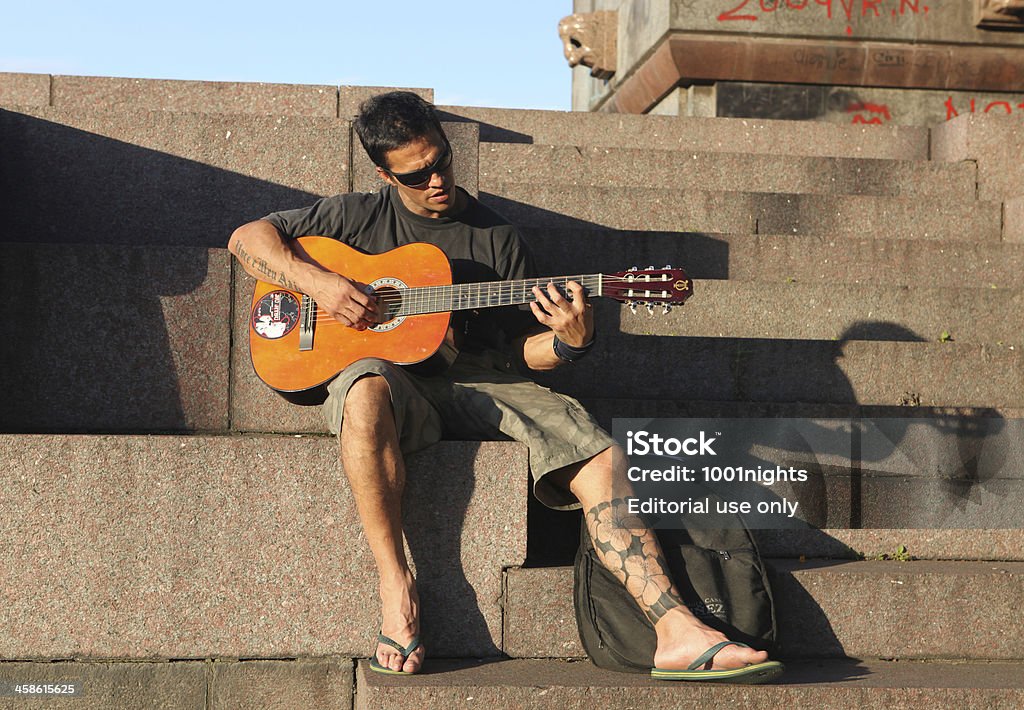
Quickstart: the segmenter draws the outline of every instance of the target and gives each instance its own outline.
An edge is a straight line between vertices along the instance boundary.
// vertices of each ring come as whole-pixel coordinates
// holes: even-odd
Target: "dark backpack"
[[[733,529],[674,529],[656,530],[674,581],[688,607],[703,623],[722,632],[731,640],[743,642],[758,650],[770,650],[777,632],[773,600],[765,568],[749,530],[742,527]],[[584,648],[595,665],[602,668],[624,672],[647,673],[653,668],[656,640],[654,628],[622,583],[602,564],[596,555],[584,521],[580,545],[575,561],[574,602],[579,633]]]

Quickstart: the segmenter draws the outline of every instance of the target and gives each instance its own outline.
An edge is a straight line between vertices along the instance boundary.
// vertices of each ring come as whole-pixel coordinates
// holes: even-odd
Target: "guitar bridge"
[[[316,303],[307,295],[303,295],[301,306],[301,321],[299,325],[299,351],[308,351],[313,349],[313,336],[315,324]]]

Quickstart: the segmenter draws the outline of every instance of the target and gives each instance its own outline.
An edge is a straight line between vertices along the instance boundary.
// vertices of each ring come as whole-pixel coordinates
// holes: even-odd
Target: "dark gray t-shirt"
[[[454,217],[425,218],[409,211],[391,185],[376,193],[347,193],[324,198],[309,207],[273,213],[265,217],[286,237],[325,236],[334,238],[367,254],[378,254],[409,243],[426,242],[439,247],[447,256],[452,266],[452,275],[454,283],[466,283],[533,278],[536,274],[532,256],[516,230],[508,221],[463,191],[468,206]],[[461,346],[469,351],[484,347],[506,349],[507,343],[538,323],[531,313],[512,306],[456,313],[451,322],[457,333],[466,336]]]

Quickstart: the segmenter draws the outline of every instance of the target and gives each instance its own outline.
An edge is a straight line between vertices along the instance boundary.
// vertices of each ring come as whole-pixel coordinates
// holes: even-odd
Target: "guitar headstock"
[[[607,275],[602,280],[602,295],[624,302],[635,312],[637,306],[646,306],[652,313],[655,305],[662,305],[666,314],[674,304],[683,304],[693,293],[693,283],[682,269],[674,269],[668,265],[661,269],[655,269],[652,265],[643,270],[635,267],[628,270]]]

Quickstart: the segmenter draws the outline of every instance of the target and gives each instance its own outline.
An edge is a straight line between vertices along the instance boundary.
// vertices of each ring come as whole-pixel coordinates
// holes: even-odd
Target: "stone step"
[[[595,707],[656,708],[667,710],[716,710],[723,707],[780,707],[815,710],[826,707],[891,708],[1015,708],[1024,702],[1024,664],[1013,662],[972,663],[964,662],[907,662],[842,660],[789,662],[786,673],[777,684],[761,686],[706,684],[675,684],[639,675],[603,671],[584,661],[550,660],[514,660],[487,662],[437,660],[431,664],[432,671],[412,677],[395,677],[374,673],[362,661],[357,665],[355,710],[402,710],[413,707],[429,710],[458,710],[483,707],[534,710],[553,707],[562,710],[590,710]]]
[[[691,278],[785,283],[868,284],[933,287],[940,283],[961,288],[1016,288],[1020,282],[1019,275],[1024,268],[1024,245],[1012,243],[842,237],[823,237],[818,235],[628,231],[596,229],[525,227],[522,232],[535,254],[540,270],[553,275],[617,271],[636,266],[672,264],[683,267]]]
[[[20,316],[12,319],[2,349],[5,367],[0,368],[0,386],[6,394],[0,409],[0,431],[19,432],[64,431],[134,432],[195,430],[224,431],[229,427],[229,372],[231,300],[231,258],[225,249],[152,246],[41,245],[0,242],[0,277],[7,288],[9,307]]]
[[[978,562],[769,560],[779,634],[777,655],[782,658],[852,658],[1014,660],[1024,658],[1024,641],[1015,634],[1005,634],[1007,620],[1015,617],[1024,599],[1024,562]],[[572,600],[573,572],[572,568],[512,569],[506,572],[505,652],[515,658],[560,658],[586,655],[578,638]]]
[[[593,399],[689,400],[779,403],[788,402],[898,406],[1002,408],[1024,408],[1021,350],[1003,346],[949,342],[811,341],[800,340],[647,336],[606,333],[601,336],[601,345],[574,368],[565,368],[539,379],[556,383],[561,390],[574,396]]]
[[[7,197],[0,205],[0,241],[50,243],[139,244],[224,247],[235,227],[273,211],[310,205],[323,195],[378,188],[380,182],[361,148],[352,157],[350,121],[323,117],[240,115],[42,107],[17,109],[0,107],[0,136],[5,144],[5,158],[0,164],[0,193]],[[446,124],[462,186],[476,194],[478,143],[475,124]]]
[[[928,160],[928,128],[900,126],[843,126],[821,122],[750,119],[702,118],[510,109],[455,106],[439,106],[443,120],[468,120],[480,122],[480,140],[489,142],[612,147],[717,152],[759,153],[771,155],[877,158],[901,160]]]
[[[968,161],[944,163],[866,159],[808,157],[802,156],[631,149],[623,148],[485,143],[480,150],[480,188],[491,193],[490,184],[511,182],[557,185],[647,188],[657,186],[685,189],[805,194],[898,196],[910,198],[940,197],[951,202],[964,202],[976,199],[977,181],[977,164]]]
[[[124,659],[261,658],[367,654],[380,627],[376,573],[338,456],[338,442],[330,437],[248,436],[122,436],[0,435],[0,535],[13,542],[0,553],[0,580],[7,624],[19,632],[0,637],[0,658],[11,660],[86,658]],[[409,458],[407,496],[419,504],[405,507],[405,529],[412,562],[417,566],[425,642],[439,656],[488,656],[500,650],[502,568],[523,563],[526,545],[527,456],[519,444],[504,442],[446,442]]]
[[[491,182],[489,191],[481,191],[482,201],[517,224],[532,227],[565,228],[604,228],[631,230],[679,231],[818,235],[822,237],[846,237],[886,239],[934,239],[950,241],[999,242],[1002,236],[1002,204],[993,202],[948,203],[943,200],[863,196],[840,196],[685,190],[571,186]]]
[[[349,122],[335,118],[192,114],[163,111],[112,111],[44,108],[0,110],[0,134],[5,146],[5,159],[0,164],[0,191],[6,198],[0,205],[0,240],[45,243],[139,244],[223,247],[236,226],[278,209],[312,203],[322,195],[349,190]]]
[[[928,342],[951,340],[962,343],[993,343],[1017,349],[1024,346],[1024,290],[940,287],[892,287],[883,285],[774,283],[732,281],[694,280],[694,298],[664,314],[662,306],[656,306],[653,315],[641,306],[635,312],[601,301],[603,307],[597,308],[598,326],[636,335],[794,339],[851,341],[860,340]]]

